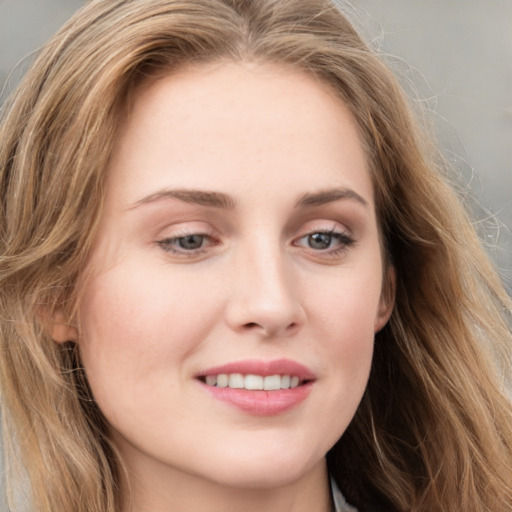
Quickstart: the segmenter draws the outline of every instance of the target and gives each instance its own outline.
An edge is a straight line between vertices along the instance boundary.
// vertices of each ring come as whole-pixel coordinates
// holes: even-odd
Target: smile
[[[269,391],[294,388],[300,386],[303,382],[300,377],[288,375],[274,375],[266,376],[250,374],[246,375],[239,373],[226,374],[225,372],[217,375],[211,375],[205,376],[202,380],[209,386],[224,388],[254,390],[264,390]]]
[[[272,361],[252,360],[237,361],[211,368],[195,375],[196,379],[207,392],[215,399],[233,406],[244,413],[259,416],[270,416],[282,414],[298,406],[307,399],[317,378],[313,372],[304,365],[288,359],[281,359]]]

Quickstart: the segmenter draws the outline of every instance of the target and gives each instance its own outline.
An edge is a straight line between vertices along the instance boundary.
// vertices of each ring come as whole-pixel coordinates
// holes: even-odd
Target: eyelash
[[[157,241],[157,244],[166,252],[186,257],[192,257],[200,255],[205,252],[204,243],[205,240],[209,240],[207,247],[219,245],[220,241],[215,238],[212,234],[200,232],[186,232],[182,233],[179,233],[175,236],[167,238]],[[188,250],[184,248],[176,248],[177,244],[181,241],[187,238],[191,238],[192,237],[202,237],[202,242],[200,248]]]
[[[157,244],[166,252],[180,256],[187,257],[194,257],[202,255],[208,247],[219,245],[221,242],[210,233],[198,232],[184,232],[172,237],[167,238],[157,241]],[[309,232],[294,240],[293,245],[296,247],[301,247],[300,241],[316,235],[326,236],[329,237],[329,244],[333,239],[338,241],[338,245],[334,248],[316,249],[309,247],[307,248],[315,254],[334,258],[339,256],[355,243],[355,240],[345,233],[334,228],[330,230],[316,230]],[[178,244],[185,239],[193,237],[202,237],[201,246],[196,249],[177,248]],[[205,240],[209,241],[205,248],[204,244]]]
[[[334,258],[341,255],[343,253],[351,246],[355,243],[355,240],[346,233],[340,231],[334,228],[330,230],[314,230],[298,238],[294,244],[296,246],[301,246],[297,243],[315,235],[321,235],[330,237],[329,243],[334,239],[338,241],[338,245],[333,248],[328,247],[324,249],[314,249],[310,247],[309,248],[313,253]]]

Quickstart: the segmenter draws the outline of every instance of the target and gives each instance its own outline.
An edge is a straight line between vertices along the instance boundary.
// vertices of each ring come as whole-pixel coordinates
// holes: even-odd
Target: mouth
[[[232,405],[246,413],[259,416],[268,416],[281,414],[297,406],[305,400],[309,394],[316,379],[315,375],[305,366],[287,359],[270,361],[246,360],[232,363],[209,369],[197,375],[196,378],[205,390],[209,392],[214,398]]]
[[[259,390],[271,391],[291,389],[296,388],[311,381],[307,379],[302,379],[298,376],[294,375],[280,375],[278,374],[266,376],[254,374],[249,374],[245,375],[240,373],[222,373],[215,375],[210,375],[199,377],[200,381],[207,385],[220,388],[243,389],[254,391]]]

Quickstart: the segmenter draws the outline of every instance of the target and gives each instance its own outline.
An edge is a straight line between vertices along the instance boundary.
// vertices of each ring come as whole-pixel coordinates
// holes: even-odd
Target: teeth
[[[245,389],[252,390],[262,390],[263,388],[264,379],[262,376],[254,375],[246,375],[244,381],[244,385]]]
[[[268,390],[277,390],[281,388],[281,377],[278,375],[274,375],[272,376],[266,376],[263,380],[263,389]]]
[[[264,376],[259,375],[225,374],[209,375],[204,378],[207,385],[225,388],[227,387],[235,389],[260,390],[274,390],[294,388],[298,387],[301,383],[299,376],[281,375]]]
[[[214,375],[208,375],[210,376],[206,376],[206,384],[213,386],[217,385],[218,378]]]
[[[241,389],[244,388],[244,376],[241,374],[230,374],[229,377],[229,382],[228,387],[237,389]]]
[[[229,381],[228,375],[226,374],[221,374],[217,376],[217,381],[216,385],[219,387],[223,388],[228,387]]]

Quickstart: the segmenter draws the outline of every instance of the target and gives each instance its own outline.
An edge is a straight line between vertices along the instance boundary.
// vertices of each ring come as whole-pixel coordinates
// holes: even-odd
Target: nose
[[[227,322],[231,328],[238,332],[251,332],[265,338],[282,337],[290,336],[298,331],[304,324],[306,315],[300,299],[296,280],[291,267],[291,262],[286,262],[286,255],[281,254],[279,250],[269,251],[252,252],[249,257],[241,258],[233,267],[231,295],[226,311]]]

